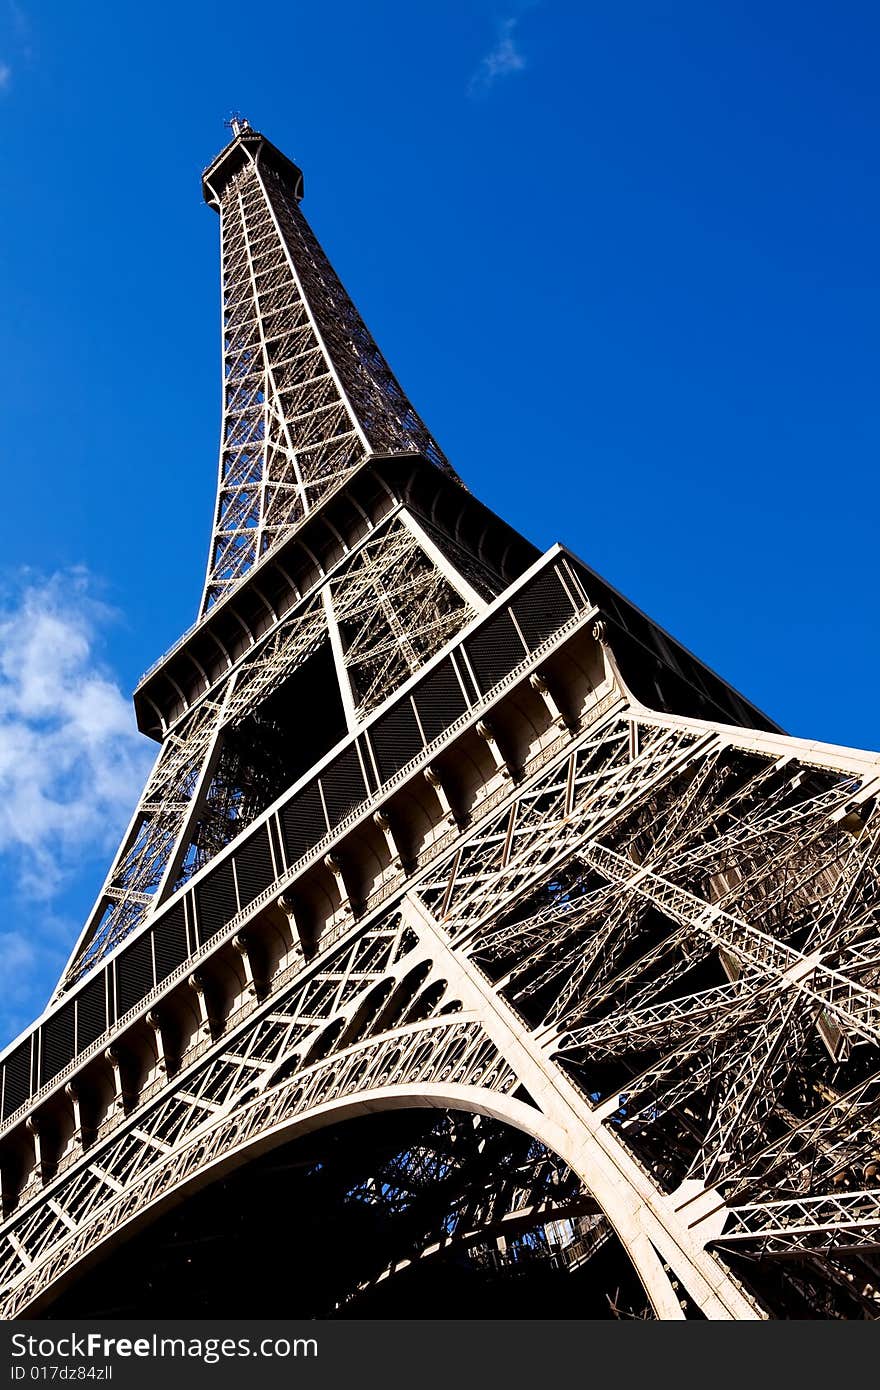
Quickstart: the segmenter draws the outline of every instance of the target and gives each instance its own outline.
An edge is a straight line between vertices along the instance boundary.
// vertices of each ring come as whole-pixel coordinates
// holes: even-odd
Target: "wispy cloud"
[[[88,572],[76,569],[41,580],[26,576],[0,597],[0,896],[5,899],[0,934],[0,972],[4,981],[0,1023],[7,1030],[28,1020],[17,1016],[28,1002],[40,1007],[54,981],[51,975],[74,943],[77,926],[61,919],[54,904],[90,857],[112,851],[130,815],[150,762],[149,744],[137,733],[131,706],[99,655],[104,635],[115,614],[96,597]]]
[[[470,81],[468,91],[471,96],[486,96],[498,80],[521,71],[526,67],[526,59],[517,42],[516,29],[519,21],[517,17],[509,17],[499,24],[495,45],[481,60]]]
[[[16,86],[22,72],[33,68],[35,56],[32,37],[32,28],[29,15],[17,0],[5,0],[6,20],[2,27],[10,37],[4,43],[8,56],[0,61],[0,93],[8,91],[12,88],[13,71],[17,76]],[[0,12],[0,23],[2,23],[2,12]]]
[[[51,897],[85,850],[95,850],[111,842],[140,785],[148,755],[146,742],[137,733],[130,704],[99,658],[100,641],[114,613],[95,596],[89,574],[76,569],[42,581],[26,582],[0,601],[0,856],[12,859],[17,886],[31,896]]]

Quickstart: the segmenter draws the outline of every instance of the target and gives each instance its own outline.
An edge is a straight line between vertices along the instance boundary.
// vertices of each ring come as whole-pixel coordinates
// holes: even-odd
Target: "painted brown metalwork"
[[[6,1317],[81,1310],[126,1284],[178,1212],[170,1248],[194,1249],[218,1184],[256,1204],[269,1155],[292,1154],[304,1172],[334,1171],[338,1219],[371,1232],[322,1283],[323,1312],[364,1306],[421,1270],[457,1262],[486,1280],[542,1261],[603,1296],[610,1314],[673,1318],[876,1317],[880,1280],[880,998],[879,755],[790,738],[560,546],[541,557],[464,489],[401,390],[300,213],[301,172],[261,135],[237,120],[230,143],[204,174],[205,199],[221,214],[224,392],[218,497],[200,619],[137,687],[139,724],[160,743],[155,769],[49,1008],[0,1058],[0,1292]],[[612,1248],[627,1259],[633,1286],[607,1286]],[[367,1170],[350,1157],[370,1115]],[[340,1124],[353,1139],[343,1162],[332,1142]]]

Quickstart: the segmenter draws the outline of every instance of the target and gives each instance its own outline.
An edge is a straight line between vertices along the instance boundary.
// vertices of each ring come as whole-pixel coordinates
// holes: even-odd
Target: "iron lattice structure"
[[[267,1194],[283,1209],[304,1192],[291,1238],[307,1246],[312,1207],[346,1236],[331,1260],[319,1238],[294,1312],[345,1315],[443,1268],[486,1283],[543,1267],[615,1313],[673,1318],[875,1317],[880,1287],[879,756],[788,737],[561,546],[541,555],[464,489],[408,402],[302,217],[300,170],[244,123],[204,175],[205,196],[221,217],[224,399],[218,500],[200,618],[134,692],[140,727],[159,742],[157,764],[48,1010],[2,1056],[0,1287],[6,1316],[69,1314],[104,1306],[161,1309],[150,1272],[201,1310],[218,1311],[217,1262],[197,1263],[206,1237],[238,1243],[259,1268],[249,1212],[265,1232]]]

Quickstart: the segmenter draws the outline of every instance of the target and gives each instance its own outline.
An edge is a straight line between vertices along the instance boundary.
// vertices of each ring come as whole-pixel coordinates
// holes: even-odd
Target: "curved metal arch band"
[[[124,1240],[193,1193],[271,1149],[298,1137],[363,1114],[420,1107],[464,1110],[498,1120],[529,1135],[555,1153],[585,1182],[622,1244],[659,1319],[681,1319],[684,1315],[655,1249],[643,1232],[634,1230],[626,1193],[585,1164],[583,1151],[556,1121],[505,1091],[451,1081],[390,1084],[349,1093],[296,1112],[296,1093],[302,1089],[302,1074],[297,1074],[281,1087],[265,1093],[194,1138],[184,1151],[161,1160],[137,1183],[117,1196],[86,1226],[59,1247],[40,1270],[33,1273],[11,1295],[9,1316],[36,1316],[50,1289],[53,1295]],[[254,1114],[262,1116],[263,1124],[248,1122]],[[510,1072],[499,1058],[498,1069]],[[509,1087],[518,1080],[509,1072]],[[186,1165],[188,1154],[196,1160]]]
[[[634,1216],[633,1195],[588,1161],[587,1150],[557,1120],[512,1095],[521,1079],[470,1011],[397,1029],[302,1069],[278,1086],[268,1086],[242,1104],[240,1094],[232,1111],[199,1130],[180,1151],[159,1157],[137,1182],[112,1195],[87,1223],[55,1246],[8,1294],[6,1317],[34,1316],[61,1287],[163,1211],[262,1152],[301,1135],[364,1113],[419,1106],[434,1106],[480,1113],[525,1132],[563,1159],[591,1191],[627,1253],[659,1318],[681,1318],[683,1314],[658,1255]]]

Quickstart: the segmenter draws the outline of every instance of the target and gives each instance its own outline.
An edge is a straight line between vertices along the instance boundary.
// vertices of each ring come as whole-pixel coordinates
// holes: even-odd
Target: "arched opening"
[[[47,1318],[206,1316],[330,1318],[556,1317],[599,1318],[651,1316],[646,1295],[621,1243],[576,1174],[533,1136],[496,1118],[471,1111],[420,1106],[361,1114],[294,1137],[246,1160],[160,1215],[71,1281],[41,1311]]]

